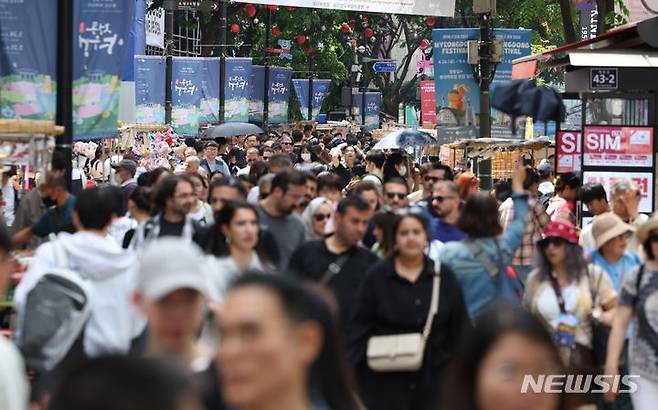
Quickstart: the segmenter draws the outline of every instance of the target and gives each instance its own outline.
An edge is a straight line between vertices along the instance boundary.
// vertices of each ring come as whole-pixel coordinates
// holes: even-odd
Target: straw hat
[[[638,238],[639,242],[643,244],[649,237],[652,231],[658,229],[658,211],[649,219],[637,229],[637,233],[636,234]]]
[[[617,215],[612,212],[607,212],[596,217],[592,223],[592,233],[595,239],[596,247],[598,250],[609,241],[618,236],[630,232],[635,232],[636,228],[623,222]]]

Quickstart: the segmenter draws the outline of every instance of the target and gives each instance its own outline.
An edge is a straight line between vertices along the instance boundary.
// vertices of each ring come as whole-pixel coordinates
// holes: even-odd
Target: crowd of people
[[[600,185],[584,185],[575,173],[555,175],[551,159],[535,164],[520,161],[510,181],[500,181],[491,192],[480,190],[478,177],[467,170],[455,170],[432,157],[414,158],[403,150],[374,151],[372,135],[322,135],[307,125],[304,130],[212,140],[189,140],[169,166],[146,171],[129,152],[108,167],[103,153],[87,169],[89,181],[73,195],[65,178],[67,162],[56,155],[46,178],[19,202],[12,196],[10,171],[3,180],[4,226],[0,233],[0,296],[14,267],[11,250],[38,245],[28,269],[12,294],[18,319],[12,342],[0,339],[0,409],[44,409],[234,409],[309,410],[566,409],[571,408],[654,409],[658,394],[658,218],[638,213],[641,190],[631,181],[618,181],[609,193]],[[579,393],[522,390],[525,376],[554,375],[639,375],[633,394],[599,393],[591,385]],[[581,230],[577,226],[579,201],[594,219]]]

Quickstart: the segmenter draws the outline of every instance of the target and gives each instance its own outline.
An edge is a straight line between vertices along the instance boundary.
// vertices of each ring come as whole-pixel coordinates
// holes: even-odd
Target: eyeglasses
[[[446,200],[449,199],[454,199],[457,197],[455,196],[445,196],[437,195],[439,196],[434,196],[433,195],[432,200],[441,203]]]
[[[564,239],[557,237],[550,237],[548,238],[547,238],[541,242],[540,241],[540,246],[544,249],[548,248],[551,244],[552,245],[556,247],[560,247],[566,244],[566,242]]]
[[[398,199],[403,199],[407,197],[407,194],[405,193],[401,193],[387,192],[386,195],[388,198],[389,199],[393,199],[396,197],[400,198]]]
[[[330,218],[330,214],[325,214],[319,213],[313,215],[314,219],[316,222],[320,222]]]
[[[429,181],[433,182],[437,182],[445,180],[446,179],[442,178],[431,176],[430,177],[429,175],[424,177],[424,181],[428,182]]]

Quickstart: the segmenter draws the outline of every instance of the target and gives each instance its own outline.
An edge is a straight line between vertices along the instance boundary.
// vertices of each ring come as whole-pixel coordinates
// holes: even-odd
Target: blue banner
[[[352,95],[352,110],[354,121],[358,124],[363,124],[363,118],[362,116],[364,107],[363,106],[364,98],[364,94],[361,92]]]
[[[313,99],[312,103],[313,107],[313,119],[316,119],[319,113],[323,103],[329,91],[331,80],[317,79],[313,79]],[[302,115],[305,120],[308,120],[308,103],[309,83],[309,79],[293,79],[293,84]]]
[[[133,16],[135,0],[79,0],[74,2],[73,87],[73,134],[75,140],[101,139],[116,136],[120,89],[120,76],[124,62],[130,48],[130,32],[132,25],[132,19],[125,16]]]
[[[292,69],[283,67],[270,67],[269,114],[268,119],[270,124],[279,124],[288,122],[288,110],[290,91],[290,86],[292,74]]]
[[[249,83],[252,72],[251,58],[225,58],[226,81],[224,86],[225,90],[225,122],[248,122],[250,117],[249,113],[251,89]]]
[[[18,1],[0,1],[0,118],[20,118],[38,120],[54,120],[56,109],[56,62],[57,40],[57,1],[22,0]]]
[[[467,40],[479,40],[479,30],[475,28],[467,29],[434,29],[432,34],[435,75],[435,87],[438,137],[441,143],[448,143],[465,138],[474,138],[479,136],[479,85],[474,81],[472,68],[467,61]],[[494,29],[494,36],[504,38],[504,61],[497,66],[496,73],[491,87],[491,91],[499,84],[511,81],[512,60],[525,56],[530,54],[531,30],[509,29]],[[511,137],[511,118],[492,109],[492,122],[491,137]]]
[[[263,111],[264,105],[263,101],[264,97],[264,66],[252,66],[250,79],[249,82],[250,93],[249,108],[249,122],[259,124],[263,124]]]
[[[172,126],[179,135],[196,136],[200,124],[216,122],[219,108],[219,58],[174,57],[172,71]]]
[[[129,46],[124,63],[121,75],[121,81],[135,81],[134,76],[134,55],[144,55],[146,46],[145,21],[146,9],[147,7],[146,0],[135,0],[134,14],[130,33]]]
[[[365,102],[364,109],[365,121],[364,128],[371,130],[380,128],[380,119],[379,115],[381,106],[381,92],[366,92],[364,95]]]
[[[202,70],[201,92],[202,92],[200,104],[201,111],[199,119],[199,124],[204,124],[219,123],[220,88],[220,72],[221,58],[203,58]]]
[[[136,103],[136,123],[141,124],[157,125],[164,124],[165,118],[165,88],[166,84],[165,79],[165,58],[160,56],[134,56],[135,99]]]

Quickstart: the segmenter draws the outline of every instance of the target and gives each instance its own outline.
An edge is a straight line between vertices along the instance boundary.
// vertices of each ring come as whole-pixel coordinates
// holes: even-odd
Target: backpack
[[[50,371],[65,357],[81,333],[91,313],[91,307],[89,297],[91,290],[91,284],[89,280],[82,277],[77,273],[68,268],[68,260],[65,250],[59,240],[51,241],[55,254],[55,264],[38,282],[28,293],[25,304],[18,314],[18,320],[16,338],[16,344],[20,350],[28,367],[38,371]]]
[[[550,201],[554,196],[554,192],[550,192],[548,193],[539,193],[538,199],[539,203],[541,203],[545,211],[548,208]]]

